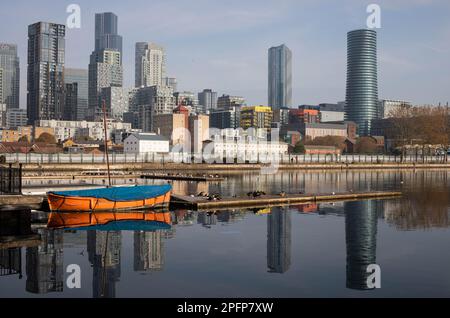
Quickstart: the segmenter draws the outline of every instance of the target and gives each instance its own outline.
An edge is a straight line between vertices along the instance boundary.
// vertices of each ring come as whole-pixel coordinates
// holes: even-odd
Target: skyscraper
[[[3,79],[2,83],[3,85],[3,96],[0,100],[0,104],[6,104],[7,109],[15,109],[19,108],[20,80],[20,67],[19,58],[17,54],[17,45],[13,44],[8,44],[0,43],[0,69],[2,69],[2,73]]]
[[[166,63],[165,50],[163,47],[153,43],[138,42],[136,43],[135,60],[135,87],[149,86],[166,85],[163,81],[166,71]]]
[[[65,87],[64,80],[65,48],[65,26],[59,24],[43,22],[39,22],[29,26],[28,31],[28,88],[27,107],[29,123],[33,125],[36,120],[43,120],[62,119],[63,114],[64,96],[64,91]]]
[[[217,109],[218,93],[213,91],[210,89],[205,89],[204,91],[198,94],[199,103],[202,107],[202,112],[205,113],[209,112],[209,111]]]
[[[73,69],[65,68],[65,77],[66,89],[67,85],[71,85],[72,89],[76,89],[76,99],[74,105],[66,105],[66,109],[68,107],[72,115],[73,120],[81,121],[86,119],[88,106],[88,70],[84,69]]]
[[[378,97],[378,82],[377,59],[377,31],[366,29],[348,32],[348,55],[347,78],[346,107],[345,105],[346,120],[355,122],[358,126],[358,133],[362,136],[366,136],[371,134],[372,126],[372,121],[379,118]]]
[[[289,48],[284,44],[278,47],[273,47],[269,49],[269,104],[274,110],[284,107],[292,107],[292,54]]]
[[[119,51],[113,50],[101,50],[101,51],[91,53],[91,60],[89,66],[89,101],[88,118],[91,120],[96,120],[102,117],[102,109],[101,92],[103,88],[112,87],[122,87],[123,83],[123,70],[121,62],[121,55]]]
[[[119,51],[122,56],[122,37],[118,33],[118,17],[113,13],[100,13],[95,15],[95,51],[101,51],[107,49]]]

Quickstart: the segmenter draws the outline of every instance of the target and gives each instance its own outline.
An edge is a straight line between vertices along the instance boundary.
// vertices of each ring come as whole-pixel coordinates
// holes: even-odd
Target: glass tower
[[[111,50],[115,50],[119,51],[122,56],[122,36],[118,35],[118,16],[113,13],[107,12],[109,13],[100,13],[95,15],[95,51],[101,51],[106,49]]]
[[[348,32],[348,55],[347,78],[346,107],[346,120],[355,122],[358,126],[358,132],[360,136],[366,136],[371,135],[372,125],[372,121],[379,118],[378,97],[378,82],[377,59],[377,33],[373,30],[364,29]]]
[[[285,44],[278,47],[273,47],[269,49],[269,106],[274,109],[278,109],[286,107],[292,107],[292,54],[289,48]]]
[[[2,69],[3,83],[3,93],[2,100],[0,100],[0,104],[6,104],[7,109],[15,109],[19,108],[20,75],[19,58],[17,54],[17,45],[11,44],[0,43],[0,69]]]

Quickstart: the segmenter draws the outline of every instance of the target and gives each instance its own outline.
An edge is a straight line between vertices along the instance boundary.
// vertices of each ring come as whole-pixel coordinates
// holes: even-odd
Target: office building
[[[232,106],[234,107],[229,107],[225,109],[219,109],[211,111],[210,116],[210,127],[220,129],[227,129],[229,128],[236,129],[240,127],[240,120],[241,106]]]
[[[2,75],[3,80],[0,83],[3,87],[2,92],[2,96],[0,99],[0,104],[6,104],[7,109],[19,109],[20,91],[20,62],[17,51],[17,45],[13,44],[0,43],[0,68]]]
[[[278,109],[282,107],[292,107],[292,54],[289,48],[285,44],[278,47],[273,47],[269,49],[269,101],[269,106],[274,109]]]
[[[375,30],[363,29],[349,32],[348,37],[347,86],[345,111],[346,113],[346,120],[353,121],[358,125],[358,129],[359,135],[364,136],[372,135],[372,122],[379,118],[378,82],[377,41],[377,34]]]
[[[15,109],[13,108],[6,111],[6,126],[10,129],[17,129],[17,127],[26,126],[28,122],[27,111],[28,110],[22,109]]]
[[[217,109],[218,93],[213,91],[210,89],[205,89],[204,91],[198,94],[198,98],[200,106],[201,113],[205,113],[205,114],[213,110]]]
[[[243,97],[226,95],[222,95],[222,96],[218,98],[217,105],[217,109],[228,109],[234,107],[241,107],[245,105],[245,100]]]
[[[175,104],[178,105],[182,105],[188,108],[192,112],[197,112],[199,107],[199,101],[196,94],[195,94],[191,92],[185,92],[176,92],[174,93],[175,99]]]
[[[153,43],[137,42],[135,49],[135,87],[157,86],[166,85],[163,81],[166,73],[166,59],[165,50],[163,47]]]
[[[320,113],[320,122],[324,123],[329,122],[343,122],[345,119],[345,107],[344,105],[334,104],[325,104],[325,103],[319,105]]]
[[[89,73],[87,69],[81,69],[65,68],[65,83],[67,89],[67,85],[71,85],[70,87],[76,95],[76,100],[73,100],[74,104],[69,106],[69,108],[72,114],[71,120],[81,121],[86,120],[87,116],[88,106],[88,93]]]
[[[43,22],[39,22],[29,26],[28,31],[28,90],[27,107],[29,123],[33,125],[36,120],[48,119],[62,119],[63,115],[64,97],[64,92],[65,40],[65,26],[59,24]]]

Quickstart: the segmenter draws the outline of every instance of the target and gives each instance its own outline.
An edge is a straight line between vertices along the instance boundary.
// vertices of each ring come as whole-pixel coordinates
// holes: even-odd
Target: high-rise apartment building
[[[231,108],[236,106],[240,107],[245,105],[245,99],[242,97],[238,96],[222,95],[222,96],[218,98],[217,105],[217,109],[222,109],[222,110]]]
[[[37,120],[46,119],[62,119],[63,115],[64,97],[64,91],[65,87],[64,80],[65,52],[65,25],[43,22],[39,22],[29,26],[28,31],[28,91],[27,104],[28,118],[31,125]]]
[[[128,97],[129,92],[125,89],[121,87],[105,87],[107,88],[102,88],[101,93],[101,100],[105,101],[107,115],[109,119],[110,118],[122,121],[124,113],[128,112],[129,108],[129,95]]]
[[[121,55],[119,51],[111,50],[103,50],[98,52],[93,52],[91,56],[91,61],[89,65],[89,104],[88,119],[95,120],[102,118],[103,114],[102,110],[101,89],[109,87],[123,87],[123,70],[121,62]]]
[[[377,34],[375,30],[364,29],[348,32],[348,38],[347,85],[345,113],[346,111],[346,120],[355,122],[358,126],[358,132],[360,136],[366,136],[371,135],[372,127],[372,122],[380,117],[379,111],[378,90],[377,44]]]
[[[121,53],[121,59],[123,54],[122,47],[122,36],[118,35],[118,17],[113,13],[108,12],[106,13],[100,13],[95,15],[95,51],[110,50],[115,50]]]
[[[277,47],[273,47],[269,49],[269,65],[268,70],[269,85],[268,89],[269,93],[269,106],[274,109],[278,109],[284,107],[292,108],[292,54],[289,48],[284,44]]]
[[[165,78],[166,70],[166,63],[165,50],[163,47],[153,43],[140,42],[136,43],[135,58],[135,86],[140,87],[164,85],[163,80]]]
[[[257,128],[268,129],[272,128],[273,116],[273,112],[271,107],[263,106],[247,106],[241,108],[241,127],[245,130],[252,128],[259,129]]]
[[[65,80],[66,88],[70,85],[69,87],[76,90],[76,100],[73,100],[72,105],[66,105],[66,108],[72,113],[71,119],[65,119],[70,120],[81,121],[87,119],[88,103],[88,92],[89,74],[88,70],[84,69],[77,69],[65,68]],[[67,95],[66,100],[67,102]]]
[[[0,68],[2,71],[2,75],[3,79],[2,83],[3,87],[2,96],[0,99],[0,104],[6,104],[7,109],[19,108],[20,90],[20,63],[19,58],[17,52],[17,45],[13,44],[0,43]]]

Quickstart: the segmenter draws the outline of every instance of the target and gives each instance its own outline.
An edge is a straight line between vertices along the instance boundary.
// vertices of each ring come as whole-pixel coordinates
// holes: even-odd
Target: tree
[[[28,136],[23,136],[19,138],[18,142],[21,143],[29,143],[29,141]]]
[[[56,138],[52,135],[48,133],[44,132],[36,139],[36,142],[41,143],[51,144],[55,144],[57,143]]]
[[[295,146],[293,150],[293,153],[296,154],[305,154],[306,150],[305,151],[305,147],[302,141],[299,141]]]

